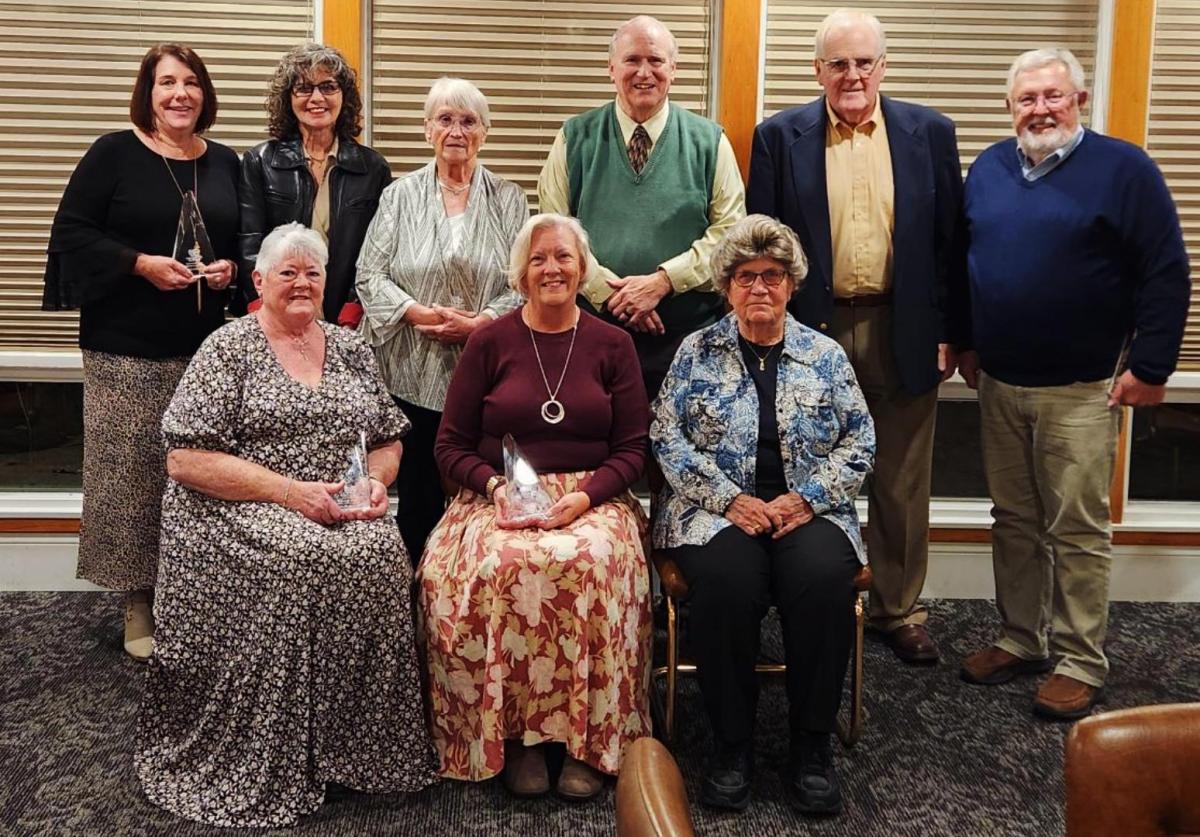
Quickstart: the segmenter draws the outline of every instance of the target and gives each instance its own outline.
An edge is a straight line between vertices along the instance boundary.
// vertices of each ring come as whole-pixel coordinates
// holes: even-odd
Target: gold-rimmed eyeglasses
[[[846,75],[852,67],[857,70],[860,76],[870,76],[879,65],[884,56],[880,55],[870,58],[845,58],[819,59],[824,66],[833,74],[841,76]]]
[[[1079,95],[1079,91],[1064,92],[1053,90],[1045,93],[1035,94],[1025,94],[1015,100],[1015,107],[1022,112],[1028,112],[1034,110],[1040,102],[1044,103],[1048,110],[1058,110],[1067,106]]]

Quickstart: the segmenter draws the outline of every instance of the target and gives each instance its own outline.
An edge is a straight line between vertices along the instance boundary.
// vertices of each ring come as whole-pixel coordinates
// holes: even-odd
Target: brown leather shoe
[[[557,795],[571,801],[586,801],[597,795],[603,787],[603,775],[591,766],[567,754],[556,787]]]
[[[937,645],[923,624],[906,624],[884,635],[884,639],[899,659],[907,664],[918,665],[931,665],[938,662],[939,656]]]
[[[1101,696],[1101,689],[1065,675],[1052,674],[1038,689],[1033,705],[1034,713],[1055,720],[1075,720],[1089,715],[1092,708]]]
[[[960,677],[966,682],[978,685],[997,685],[1008,682],[1018,675],[1043,673],[1051,668],[1051,661],[1047,658],[1026,660],[996,646],[990,646],[965,658],[961,664]]]
[[[549,776],[543,750],[540,745],[524,746],[519,741],[505,741],[505,763],[503,773],[504,785],[509,792],[518,797],[534,797],[546,794],[550,789]]]

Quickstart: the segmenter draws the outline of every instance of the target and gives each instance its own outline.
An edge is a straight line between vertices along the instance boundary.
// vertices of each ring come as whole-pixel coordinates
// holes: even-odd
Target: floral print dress
[[[650,732],[648,693],[651,628],[648,573],[643,545],[646,523],[642,509],[629,491],[587,511],[561,530],[498,529],[494,503],[466,488],[460,490],[430,538],[417,573],[421,616],[427,659],[433,735],[444,777],[469,780],[487,779],[503,769],[505,738],[531,745],[552,741],[565,743],[570,755],[606,773],[616,774],[624,746]],[[539,475],[554,501],[584,484],[590,472]]]
[[[435,763],[425,724],[411,613],[411,568],[395,522],[391,517],[324,526],[275,503],[224,501],[169,481],[163,504],[161,555],[155,608],[156,642],[141,710],[135,764],[150,800],[180,816],[222,826],[285,826],[321,805],[327,781],[369,792],[414,791],[433,782]],[[319,386],[311,390],[282,369],[254,316],[224,326],[207,340],[191,363],[162,421],[166,446],[225,452],[301,481],[336,481],[345,470],[347,452],[365,429],[369,448],[400,438],[409,426],[383,387],[371,350],[352,332],[323,323],[327,357]]]

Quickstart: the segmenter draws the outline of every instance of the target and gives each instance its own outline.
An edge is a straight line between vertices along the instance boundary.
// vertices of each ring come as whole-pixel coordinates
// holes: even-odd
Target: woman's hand
[[[772,539],[779,539],[813,519],[814,513],[807,500],[795,492],[789,492],[779,496],[767,504],[768,513],[776,517]]]
[[[760,499],[744,493],[736,496],[726,509],[724,516],[748,535],[754,537],[765,533],[774,529],[774,522],[768,509],[768,504]]]
[[[344,489],[344,481],[330,482],[305,482],[293,480],[285,491],[282,503],[285,507],[298,511],[307,518],[324,525],[331,525],[347,518],[347,513],[342,510],[332,498]],[[373,487],[372,499],[374,502],[375,496]]]
[[[537,522],[537,527],[543,529],[552,529],[564,527],[572,522],[591,507],[590,497],[584,491],[575,491],[565,495],[552,505],[548,511],[546,519]]]
[[[491,319],[485,315],[477,315],[457,309],[440,306],[435,306],[431,309],[440,319],[440,323],[433,325],[415,324],[416,330],[429,339],[444,344],[464,344],[472,332]]]
[[[419,326],[440,325],[443,319],[436,313],[435,309],[418,303],[415,303],[407,308],[402,318],[402,321],[415,327]]]
[[[175,291],[184,289],[193,284],[196,280],[186,266],[170,257],[139,254],[134,267],[134,273],[150,282],[161,291]]]
[[[387,488],[382,481],[374,477],[370,477],[370,506],[363,510],[342,510],[342,520],[371,520],[381,518],[389,512],[389,504]]]
[[[523,523],[514,523],[509,515],[511,511],[507,496],[507,484],[501,484],[493,491],[493,502],[495,506],[497,527],[504,529],[515,529],[526,528]]]
[[[235,265],[231,260],[223,259],[203,267],[203,273],[208,287],[214,290],[222,290],[228,287],[234,278]]]

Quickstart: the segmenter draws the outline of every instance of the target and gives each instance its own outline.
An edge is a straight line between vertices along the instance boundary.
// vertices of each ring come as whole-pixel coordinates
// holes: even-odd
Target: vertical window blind
[[[492,125],[479,159],[489,170],[526,188],[532,206],[536,205],[536,180],[554,136],[565,118],[613,100],[615,93],[607,74],[608,46],[616,25],[637,14],[650,14],[667,24],[679,42],[680,58],[670,100],[703,115],[708,115],[712,4],[704,0],[670,0],[646,3],[614,2],[537,2],[533,0],[454,0],[432,4],[424,0],[376,0],[372,4],[372,145],[389,159],[396,176],[417,169],[432,159],[432,150],[423,137],[423,104],[430,85],[440,75],[462,76],[476,84],[488,99]]]
[[[265,138],[264,98],[269,79],[283,51],[312,37],[314,21],[312,1],[272,0],[245,2],[106,0],[24,0],[0,2],[0,19],[4,19],[4,36],[0,41],[0,108],[5,116],[0,128],[0,348],[70,347],[76,344],[77,316],[73,312],[51,313],[40,311],[45,254],[50,225],[67,180],[81,156],[99,135],[129,127],[128,102],[140,59],[150,44],[175,40],[192,46],[206,62],[218,94],[221,110],[209,136],[240,151]]]
[[[880,90],[886,95],[933,107],[955,121],[964,170],[983,148],[1012,134],[1011,121],[1004,104],[1007,71],[1013,59],[1023,51],[1044,46],[1061,46],[1071,49],[1080,60],[1091,83],[1095,57],[1097,11],[1093,0],[896,0],[878,0],[859,7],[878,16],[887,35],[887,74]],[[767,116],[813,99],[821,93],[813,68],[813,36],[820,21],[838,6],[790,0],[769,0],[765,52],[764,112]]]
[[[1191,0],[1159,0],[1156,12],[1147,149],[1163,171],[1178,208],[1193,272],[1200,261],[1200,61],[1196,58],[1200,50],[1200,6]],[[1193,283],[1191,303],[1180,362],[1180,369],[1200,370],[1200,287]]]

